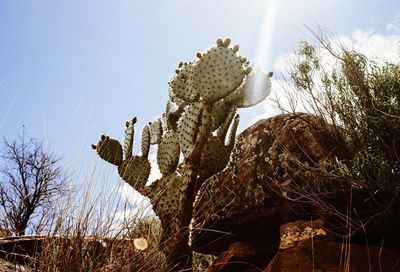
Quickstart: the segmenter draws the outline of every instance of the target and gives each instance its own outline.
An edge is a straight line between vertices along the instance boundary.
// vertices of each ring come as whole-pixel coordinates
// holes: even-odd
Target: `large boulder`
[[[400,271],[400,252],[380,247],[366,246],[348,243],[331,242],[323,240],[315,240],[309,239],[298,243],[294,246],[287,249],[280,250],[266,268],[263,272],[298,272],[321,271],[350,271],[354,272],[375,271]]]
[[[267,265],[271,261],[274,256],[276,252],[276,247],[279,243],[279,239],[272,240],[264,240],[250,241],[236,242],[231,245],[226,251],[220,254],[208,268],[206,272],[228,272],[243,271],[241,272],[259,271]]]
[[[269,240],[273,237],[279,237],[279,227],[286,222],[312,218],[313,207],[304,203],[289,200],[282,189],[287,184],[306,184],[311,180],[315,181],[317,178],[313,172],[308,170],[332,164],[338,159],[351,158],[352,153],[346,144],[338,129],[328,124],[321,118],[311,115],[300,113],[298,114],[286,114],[259,121],[239,135],[232,156],[231,161],[227,167],[204,184],[200,190],[194,206],[194,218],[192,226],[192,246],[197,252],[217,254],[228,249],[230,245],[237,241],[260,240]]]

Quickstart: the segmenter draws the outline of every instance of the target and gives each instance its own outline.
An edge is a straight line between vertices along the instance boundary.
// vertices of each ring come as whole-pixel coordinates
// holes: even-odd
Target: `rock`
[[[194,216],[192,227],[192,245],[195,251],[211,254],[217,254],[226,250],[233,243],[237,241],[258,240],[266,240],[279,237],[279,229],[282,224],[298,220],[309,220],[312,216],[313,207],[301,202],[289,201],[282,190],[286,184],[305,184],[311,180],[315,181],[317,177],[307,168],[328,165],[339,159],[351,158],[351,151],[338,131],[318,117],[306,114],[301,113],[280,115],[269,119],[261,120],[241,133],[238,138],[229,165],[222,171],[205,182],[200,190],[195,203]]]
[[[0,258],[16,264],[20,264],[24,265],[31,264],[36,261],[42,250],[43,241],[46,239],[44,236],[18,236],[14,237],[0,238]]]
[[[321,240],[310,240],[298,242],[296,246],[288,249],[280,250],[266,268],[263,272],[283,272],[336,271],[350,271],[354,272],[375,271],[400,271],[400,252],[384,248],[375,247],[352,244],[346,244]]]
[[[330,235],[328,234],[326,229],[325,222],[319,219],[313,221],[311,220],[305,221],[299,220],[301,221],[290,222],[285,224],[280,227],[280,242],[279,249],[285,249],[290,248],[296,246],[298,242],[310,239],[321,239],[333,241],[335,239]]]
[[[279,243],[279,240],[259,240],[255,241],[236,242],[230,246],[228,250],[220,254],[208,268],[206,272],[228,272],[243,271],[241,272],[259,271],[263,269],[268,263],[272,259],[276,252],[276,247]]]

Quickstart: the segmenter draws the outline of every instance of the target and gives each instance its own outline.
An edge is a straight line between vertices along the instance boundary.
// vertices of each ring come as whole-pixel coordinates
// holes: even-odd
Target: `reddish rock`
[[[370,247],[352,244],[345,244],[320,240],[308,240],[297,243],[295,247],[279,251],[263,272],[297,272],[322,271],[326,272],[343,271],[361,272],[370,271],[400,271],[400,252],[378,247]]]
[[[266,240],[272,237],[279,237],[279,227],[286,222],[311,218],[312,212],[312,207],[301,202],[295,202],[287,199],[282,191],[286,184],[305,184],[311,180],[315,181],[317,177],[307,168],[314,168],[335,162],[337,158],[350,158],[351,154],[338,130],[327,124],[319,117],[300,113],[281,115],[258,122],[240,134],[232,154],[232,159],[229,165],[222,171],[213,177],[202,186],[195,204],[192,237],[192,244],[194,249],[199,252],[216,254],[225,250],[233,243],[237,241],[256,240]]]
[[[279,238],[278,240],[269,240],[237,242],[231,245],[228,250],[220,254],[214,262],[208,267],[207,272],[228,272],[243,271],[241,272],[259,271],[263,269],[273,257],[276,253],[276,249],[279,243]]]

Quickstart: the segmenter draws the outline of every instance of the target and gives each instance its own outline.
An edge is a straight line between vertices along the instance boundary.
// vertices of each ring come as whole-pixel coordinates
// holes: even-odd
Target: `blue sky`
[[[100,162],[89,145],[96,142],[101,134],[105,133],[122,140],[124,123],[133,116],[138,116],[137,132],[147,123],[163,112],[167,96],[167,82],[180,61],[193,59],[196,53],[214,44],[217,37],[231,37],[234,44],[240,44],[240,54],[246,56],[250,61],[262,64],[259,68],[266,71],[274,70],[274,64],[285,54],[295,48],[299,41],[311,38],[304,25],[318,24],[336,34],[351,37],[359,29],[370,38],[377,33],[382,40],[392,36],[396,42],[399,36],[400,4],[398,0],[375,1],[351,0],[320,1],[314,0],[294,1],[280,0],[271,5],[268,0],[138,1],[70,0],[66,1],[42,0],[33,1],[3,0],[0,4],[0,135],[12,140],[23,131],[21,126],[25,125],[28,136],[44,140],[51,150],[63,157],[65,165],[78,171],[77,182],[93,169],[95,162],[102,168],[112,169]],[[246,126],[264,109],[249,109],[242,117],[242,127]],[[260,51],[264,50],[265,60],[254,60]],[[263,37],[268,37],[267,44],[259,44]],[[117,179],[116,170],[109,177]],[[265,20],[266,13],[271,15],[269,19]],[[271,24],[263,27],[263,22]]]

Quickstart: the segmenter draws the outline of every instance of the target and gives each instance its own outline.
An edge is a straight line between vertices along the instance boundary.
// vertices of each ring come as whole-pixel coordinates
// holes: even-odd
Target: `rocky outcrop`
[[[330,174],[337,162],[353,159],[354,152],[342,136],[341,129],[328,124],[322,118],[302,113],[281,115],[258,122],[239,135],[228,166],[210,179],[203,185],[196,199],[192,229],[192,245],[195,251],[219,256],[208,271],[261,271],[312,271],[312,265],[319,267],[320,271],[336,271],[347,266],[352,271],[379,271],[392,271],[399,259],[398,252],[400,248],[400,200],[393,191],[375,190],[349,186],[349,190],[340,190],[340,186],[333,184],[334,190],[319,195],[315,189],[329,181],[335,181]],[[266,261],[270,259],[264,252],[277,252],[267,269],[256,256],[264,256]],[[256,246],[250,247],[252,241],[260,241]],[[379,255],[379,249],[384,252],[385,256]],[[330,250],[334,251],[333,256],[328,255]],[[354,259],[347,258],[349,253]],[[358,264],[364,260],[364,265]]]
[[[259,121],[239,135],[229,166],[206,182],[200,191],[195,204],[192,237],[192,244],[195,250],[199,252],[215,254],[224,251],[233,243],[238,241],[271,239],[272,236],[279,237],[279,227],[286,222],[310,218],[312,207],[301,202],[291,201],[287,199],[281,191],[285,184],[307,184],[308,181],[317,179],[312,171],[306,170],[331,163],[338,159],[349,158],[351,154],[338,130],[327,124],[319,117],[300,113],[281,115],[268,119]]]
[[[279,243],[279,239],[274,239],[274,236],[272,239],[268,240],[246,241],[233,243],[226,251],[220,254],[208,268],[206,272],[220,272],[251,271],[258,271],[262,268],[266,266],[276,253],[276,247]]]
[[[360,245],[308,239],[300,242],[291,248],[280,250],[266,268],[263,272],[298,272],[321,271],[350,271],[354,272],[375,271],[400,271],[400,252],[388,249],[370,246],[364,246]]]

